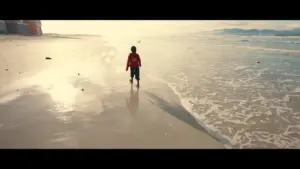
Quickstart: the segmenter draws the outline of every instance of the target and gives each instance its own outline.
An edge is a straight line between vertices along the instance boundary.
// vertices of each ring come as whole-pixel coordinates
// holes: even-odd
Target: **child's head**
[[[131,52],[134,53],[136,53],[136,47],[134,46],[131,47]]]

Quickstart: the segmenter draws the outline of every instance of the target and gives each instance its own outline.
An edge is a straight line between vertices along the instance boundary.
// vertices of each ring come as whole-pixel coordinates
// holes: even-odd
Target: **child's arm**
[[[128,69],[130,61],[130,53],[127,60],[126,69],[127,72],[128,70]]]
[[[141,60],[139,54],[138,57],[139,67],[141,67]]]

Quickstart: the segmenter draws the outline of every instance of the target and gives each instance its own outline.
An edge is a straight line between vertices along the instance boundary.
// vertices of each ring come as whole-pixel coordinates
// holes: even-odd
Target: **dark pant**
[[[134,75],[136,80],[140,80],[140,76],[139,67],[130,67],[130,75],[133,80],[134,77]]]

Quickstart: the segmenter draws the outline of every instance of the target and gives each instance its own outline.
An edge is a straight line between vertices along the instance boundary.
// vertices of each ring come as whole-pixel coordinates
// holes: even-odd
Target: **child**
[[[136,47],[134,46],[131,47],[131,52],[128,57],[126,69],[127,72],[129,67],[130,67],[130,77],[131,77],[130,81],[131,85],[133,82],[133,78],[135,75],[135,79],[137,80],[137,87],[139,87],[139,82],[140,78],[139,76],[140,74],[139,67],[141,67],[141,61],[140,57],[136,52]]]

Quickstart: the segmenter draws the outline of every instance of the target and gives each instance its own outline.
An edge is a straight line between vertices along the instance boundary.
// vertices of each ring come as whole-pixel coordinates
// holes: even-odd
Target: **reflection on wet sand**
[[[139,102],[139,89],[136,89],[136,90],[134,93],[133,86],[132,84],[130,90],[130,94],[129,98],[126,99],[126,101],[127,107],[129,111],[132,115],[133,116],[135,116],[138,110]]]

